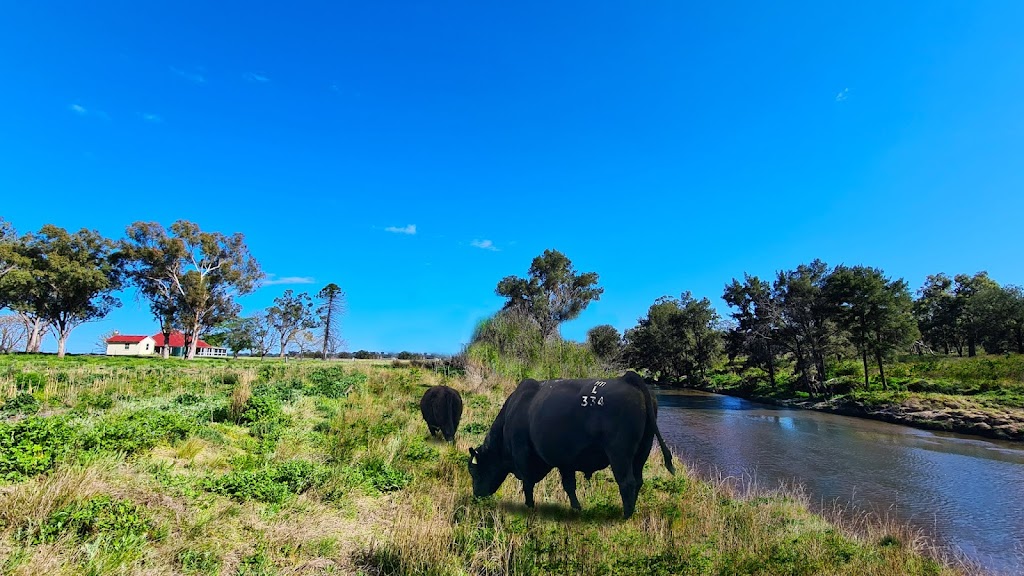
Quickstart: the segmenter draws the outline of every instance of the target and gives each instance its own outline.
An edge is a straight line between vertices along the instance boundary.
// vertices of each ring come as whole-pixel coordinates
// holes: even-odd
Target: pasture
[[[525,509],[519,482],[510,477],[494,497],[474,500],[467,468],[468,447],[478,445],[515,381],[497,376],[467,377],[378,362],[193,361],[123,358],[4,356],[0,358],[0,574],[64,574],[439,574],[955,574],[928,556],[923,539],[899,526],[863,518],[826,518],[812,514],[797,490],[753,491],[725,480],[700,479],[679,462],[673,477],[656,457],[649,458],[635,516],[623,522],[617,486],[607,468],[578,485],[583,512],[572,512],[556,472],[536,487],[537,510]],[[455,446],[430,438],[418,408],[423,391],[438,383],[459,389],[465,404]]]

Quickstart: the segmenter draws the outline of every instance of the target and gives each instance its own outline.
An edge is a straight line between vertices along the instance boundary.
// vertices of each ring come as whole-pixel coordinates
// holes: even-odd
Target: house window
[[[127,343],[124,344],[124,349],[127,350],[129,349],[129,344]]]
[[[149,352],[150,346],[150,345],[151,344],[147,343],[145,348],[147,352],[148,350]]]

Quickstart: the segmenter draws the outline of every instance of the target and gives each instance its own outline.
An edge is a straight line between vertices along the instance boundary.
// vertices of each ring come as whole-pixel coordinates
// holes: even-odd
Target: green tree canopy
[[[587,342],[594,354],[601,360],[607,363],[612,363],[619,359],[622,351],[622,338],[618,331],[615,327],[606,324],[597,326],[590,329],[587,333]]]
[[[721,334],[717,329],[719,317],[707,297],[697,301],[689,292],[684,292],[679,299],[660,297],[649,309],[647,316],[639,319],[637,326],[625,332],[625,360],[631,367],[649,371],[657,380],[672,382],[705,380],[708,369],[712,367],[722,348]]]
[[[204,232],[194,223],[179,219],[167,231],[158,223],[136,222],[129,226],[121,250],[132,281],[139,289],[139,294],[148,300],[152,311],[166,335],[174,327],[180,328],[187,338],[187,358],[194,358],[198,337],[207,329],[236,316],[239,310],[234,298],[253,291],[263,276],[257,261],[250,254],[242,234],[236,233],[229,236],[218,232]]]
[[[83,323],[103,318],[121,302],[112,295],[122,286],[122,268],[113,254],[113,243],[95,231],[84,229],[71,233],[62,228],[49,224],[43,226],[38,233],[28,235],[19,247],[21,263],[4,277],[4,290],[12,308],[41,319],[52,331],[58,342],[58,357],[65,356],[67,339],[73,329]]]
[[[270,324],[274,329],[279,338],[280,346],[280,358],[284,357],[288,345],[294,341],[301,332],[318,326],[318,320],[313,307],[313,301],[307,293],[294,294],[293,290],[288,289],[281,296],[274,299],[274,305],[267,309],[267,317]]]
[[[569,259],[559,251],[548,249],[540,256],[533,259],[526,279],[508,275],[497,284],[496,293],[508,299],[503,309],[521,310],[538,323],[544,338],[555,336],[561,323],[576,318],[592,301],[599,300],[604,289],[596,286],[599,278],[596,272],[577,273]]]

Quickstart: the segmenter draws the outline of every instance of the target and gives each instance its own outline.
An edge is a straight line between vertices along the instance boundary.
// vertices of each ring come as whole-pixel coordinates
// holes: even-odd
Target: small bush
[[[196,394],[190,393],[184,393],[177,396],[173,401],[175,404],[183,406],[190,406],[195,405],[203,401],[203,397]]]
[[[45,387],[46,381],[46,377],[42,374],[34,372],[24,372],[15,374],[14,381],[17,392],[29,392],[41,390]]]
[[[105,410],[113,407],[114,401],[111,395],[107,393],[100,393],[89,391],[84,391],[78,395],[78,406],[85,409],[93,408],[94,409]]]
[[[310,372],[308,393],[329,398],[341,398],[345,396],[354,388],[358,387],[365,382],[366,378],[364,374],[356,372],[347,375],[342,366],[332,366],[317,369]]]
[[[179,552],[177,556],[178,562],[185,573],[192,574],[218,574],[221,564],[221,560],[215,552],[207,550],[202,550],[184,549]]]
[[[303,460],[294,460],[279,465],[256,469],[235,470],[219,477],[208,479],[204,485],[209,491],[229,496],[241,501],[253,500],[266,503],[275,504],[283,502],[292,494],[300,494],[311,488],[319,486],[328,478],[328,470],[321,465]]]
[[[487,424],[481,422],[474,422],[467,424],[460,429],[466,434],[478,434],[487,432],[489,428]]]
[[[362,487],[384,493],[400,490],[409,484],[412,480],[412,476],[406,472],[398,469],[380,458],[372,458],[353,466],[347,466],[342,469],[342,474],[349,485]]]
[[[15,397],[6,400],[0,410],[0,414],[20,414],[29,415],[37,413],[40,408],[40,402],[33,394],[26,392],[21,392]]]
[[[128,500],[114,499],[107,495],[100,495],[84,501],[72,503],[57,510],[39,527],[35,542],[52,542],[65,535],[69,535],[80,541],[99,541],[103,547],[115,549],[137,547],[151,538],[155,539],[156,532],[154,523],[150,520],[141,507]]]
[[[12,424],[0,423],[0,479],[7,481],[15,481],[49,471],[63,455],[70,450],[75,433],[62,418],[56,417],[42,418],[34,416]]]
[[[113,416],[102,420],[83,436],[83,448],[87,450],[104,450],[125,453],[129,455],[152,448],[161,443],[171,443],[185,439],[195,428],[193,423],[179,414],[153,409],[146,409]]]

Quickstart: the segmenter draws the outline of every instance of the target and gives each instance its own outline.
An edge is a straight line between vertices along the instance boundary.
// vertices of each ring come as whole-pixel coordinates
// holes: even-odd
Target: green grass
[[[572,513],[556,474],[537,486],[538,509],[524,509],[520,484],[511,477],[493,498],[473,499],[467,469],[467,447],[478,445],[515,380],[506,376],[454,377],[417,368],[366,363],[162,361],[151,359],[18,356],[0,358],[0,574],[281,574],[307,572],[329,574],[743,574],[940,574],[953,572],[923,555],[916,538],[903,527],[866,523],[849,532],[809,512],[801,497],[786,493],[763,495],[734,492],[729,486],[701,480],[681,466],[673,477],[652,457],[634,518],[623,522],[617,487],[606,469],[579,486],[584,511]],[[455,446],[430,438],[418,412],[418,399],[429,385],[444,383],[460,389],[466,402]],[[559,366],[590,370],[575,350],[560,349],[540,372]]]

